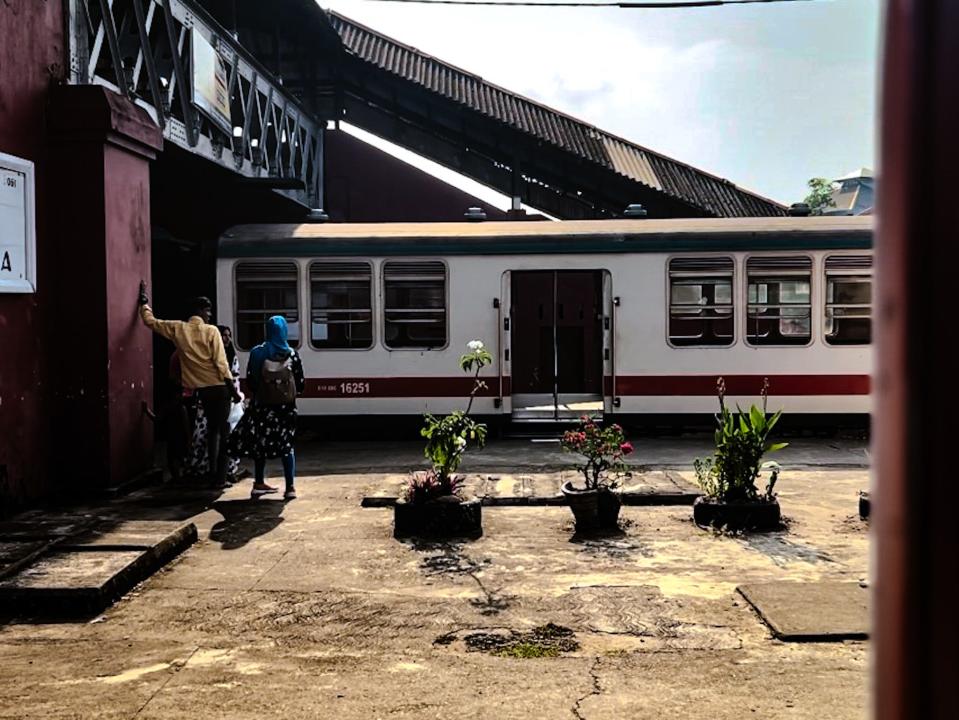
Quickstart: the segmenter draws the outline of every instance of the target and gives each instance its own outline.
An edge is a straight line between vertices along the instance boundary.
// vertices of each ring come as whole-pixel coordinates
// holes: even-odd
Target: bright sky
[[[649,148],[731,180],[741,186],[788,204],[806,196],[805,182],[813,176],[838,177],[862,166],[875,167],[875,130],[881,14],[879,0],[838,0],[678,10],[643,10],[575,8],[476,8],[371,2],[367,0],[320,0],[320,4],[508,89],[530,97]]]

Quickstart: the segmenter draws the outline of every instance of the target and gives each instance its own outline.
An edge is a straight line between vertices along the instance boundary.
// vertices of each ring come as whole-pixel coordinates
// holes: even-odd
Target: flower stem
[[[478,378],[479,373],[482,367],[478,364],[474,374],[474,387],[470,393],[468,405],[464,415],[464,417],[468,417],[470,413],[475,396],[482,385]]]

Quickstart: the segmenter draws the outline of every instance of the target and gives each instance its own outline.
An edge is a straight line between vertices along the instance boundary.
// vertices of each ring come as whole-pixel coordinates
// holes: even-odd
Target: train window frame
[[[307,306],[309,310],[309,322],[308,345],[311,350],[322,353],[333,352],[367,352],[375,348],[378,340],[376,293],[377,274],[375,264],[371,259],[357,258],[336,257],[336,258],[323,259],[317,258],[311,259],[306,268],[306,284]],[[317,346],[313,341],[313,301],[312,274],[314,266],[319,264],[332,265],[340,264],[345,265],[352,264],[363,264],[369,267],[369,286],[370,340],[369,345],[362,347],[325,347]]]
[[[451,294],[451,273],[449,263],[444,258],[430,257],[413,257],[399,256],[386,258],[380,263],[378,274],[380,284],[379,288],[380,306],[377,312],[381,318],[379,339],[383,348],[389,352],[439,352],[449,348],[451,341],[450,333],[452,312],[450,300]],[[423,346],[395,347],[390,346],[387,337],[387,282],[386,275],[388,267],[391,263],[415,263],[423,262],[437,263],[443,267],[444,281],[445,341],[442,345],[433,347]]]
[[[726,253],[713,254],[700,252],[701,253],[685,253],[668,255],[664,264],[665,276],[665,318],[664,331],[667,347],[680,350],[693,349],[725,350],[737,345],[739,341],[739,324],[737,303],[738,265],[737,256]],[[730,278],[730,312],[732,320],[732,334],[729,344],[677,344],[673,342],[670,330],[670,326],[672,307],[672,272],[671,267],[674,260],[727,260],[731,263]]]
[[[742,332],[745,345],[755,349],[773,348],[780,349],[796,349],[807,348],[813,345],[816,341],[819,323],[818,318],[819,299],[817,277],[819,273],[819,264],[815,255],[804,253],[798,253],[786,251],[772,251],[761,253],[748,253],[742,257],[742,280],[741,289],[743,301],[743,315]],[[805,343],[756,343],[750,341],[749,326],[749,306],[759,303],[750,303],[749,296],[750,276],[749,267],[750,261],[764,259],[803,260],[809,263],[808,275],[809,279],[809,317],[810,329],[808,339]]]
[[[822,300],[822,334],[823,344],[827,347],[836,349],[869,347],[873,345],[874,312],[875,308],[873,287],[875,282],[874,257],[871,253],[832,253],[824,256],[821,274],[823,283]],[[830,303],[828,295],[830,275],[848,277],[860,276],[869,278],[870,288],[869,318],[870,324],[870,338],[868,342],[838,343],[830,342],[827,330],[827,322],[829,318],[829,309],[831,305],[849,305],[849,303]],[[854,259],[862,262],[865,258],[868,262],[866,267],[852,268],[839,268],[834,272],[830,272],[830,260],[839,261],[843,259]]]
[[[241,336],[240,327],[240,297],[238,285],[240,271],[244,266],[262,264],[286,265],[295,269],[295,290],[297,322],[300,326],[299,337],[295,340],[290,340],[289,343],[294,349],[298,350],[304,346],[302,321],[303,317],[302,307],[301,266],[297,259],[285,258],[271,258],[246,258],[236,261],[232,268],[233,324],[232,328],[234,340],[237,350],[247,353],[251,351],[259,342],[249,347],[244,347],[240,341]]]

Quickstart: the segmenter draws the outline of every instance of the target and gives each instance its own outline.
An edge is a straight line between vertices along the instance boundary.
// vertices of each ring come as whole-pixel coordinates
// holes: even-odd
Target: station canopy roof
[[[663,155],[494,84],[334,12],[325,11],[342,42],[338,72],[346,121],[475,179],[508,195],[521,197],[525,203],[563,219],[611,217],[620,214],[629,203],[642,203],[652,217],[764,217],[786,215],[783,205],[743,189],[729,181]]]

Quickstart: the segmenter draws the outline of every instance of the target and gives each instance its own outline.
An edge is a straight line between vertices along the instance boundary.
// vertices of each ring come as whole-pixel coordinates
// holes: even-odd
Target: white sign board
[[[192,29],[192,100],[194,105],[226,132],[232,135],[233,130],[229,92],[229,72],[226,60],[197,29]]]
[[[36,277],[34,167],[32,162],[6,154],[0,153],[0,293],[31,293],[36,291]]]

